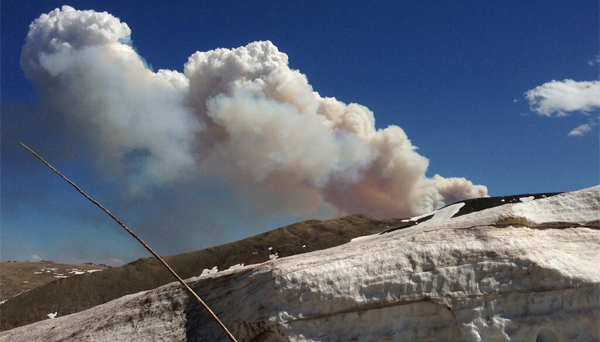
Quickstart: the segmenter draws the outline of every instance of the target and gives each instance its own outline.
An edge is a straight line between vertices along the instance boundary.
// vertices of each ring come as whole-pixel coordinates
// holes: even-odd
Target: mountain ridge
[[[400,220],[371,218],[364,215],[353,215],[331,220],[310,220],[293,224],[237,241],[201,250],[163,257],[183,279],[199,275],[205,270],[209,270],[216,266],[220,270],[225,270],[232,266],[242,264],[255,264],[270,260],[269,256],[276,253],[279,257],[283,257],[335,246],[347,242],[356,237],[380,232],[396,224],[400,224]],[[173,281],[172,276],[152,256],[139,259],[120,267],[115,267],[99,273],[59,280],[31,290],[15,298],[11,298],[1,306],[0,329],[7,330],[48,318],[47,314],[57,312],[62,315],[78,312],[126,295],[155,288]]]
[[[184,279],[202,274],[216,267],[220,271],[242,264],[258,264],[269,260],[270,256],[285,257],[333,247],[350,241],[361,236],[379,233],[387,233],[424,223],[434,215],[424,215],[418,219],[380,219],[358,214],[330,220],[309,220],[293,224],[237,241],[200,250],[163,257]],[[2,315],[0,319],[0,330],[4,331],[41,320],[47,319],[49,313],[57,312],[61,315],[79,312],[126,295],[155,288],[174,281],[172,277],[153,257],[139,259],[120,267],[116,267],[101,274],[91,275],[77,279],[60,280],[46,285],[42,288],[34,289],[14,300],[10,300],[2,306]],[[538,193],[505,196],[489,197],[460,201],[452,204],[465,203],[453,216],[460,216],[502,205],[520,202],[520,198],[543,198],[553,196],[560,193]]]

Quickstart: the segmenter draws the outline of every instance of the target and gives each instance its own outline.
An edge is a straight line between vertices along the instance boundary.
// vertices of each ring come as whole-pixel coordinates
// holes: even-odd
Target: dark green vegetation
[[[321,221],[311,220],[284,227],[239,241],[198,251],[165,257],[165,259],[183,279],[200,275],[204,269],[210,269],[216,266],[222,271],[233,265],[243,263],[247,265],[268,261],[270,254],[278,253],[279,258],[332,247],[345,243],[356,237],[378,233],[395,226],[408,226],[414,223],[401,223],[399,219],[382,219],[372,218],[362,215],[354,215],[338,219]],[[31,290],[17,297],[12,298],[1,306],[0,325],[3,331],[48,318],[47,313],[58,312],[59,316],[75,313],[126,295],[154,288],[176,280],[153,258],[143,258],[123,266],[95,273],[58,280]]]

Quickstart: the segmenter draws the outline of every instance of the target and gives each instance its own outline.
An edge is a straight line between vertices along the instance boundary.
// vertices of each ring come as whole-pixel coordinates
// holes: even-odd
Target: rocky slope
[[[449,207],[436,213],[427,221],[402,230],[360,238],[341,246],[189,279],[190,284],[217,313],[240,341],[571,341],[600,341],[600,186],[589,189],[497,207],[457,217],[460,205]],[[76,314],[44,321],[0,334],[0,341],[146,341],[150,340],[225,341],[225,336],[177,284],[173,283],[156,289],[127,296]]]

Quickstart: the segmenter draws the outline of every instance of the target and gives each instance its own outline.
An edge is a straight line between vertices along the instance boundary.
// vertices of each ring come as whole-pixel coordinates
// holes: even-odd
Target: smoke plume
[[[151,71],[131,45],[131,31],[127,24],[105,12],[81,11],[65,6],[41,16],[31,24],[22,53],[21,65],[46,102],[54,107],[79,132],[95,146],[97,158],[104,167],[127,179],[132,193],[146,191],[157,185],[218,179],[226,184],[234,194],[260,210],[294,211],[308,215],[326,207],[341,213],[362,213],[379,216],[406,216],[428,212],[454,201],[487,195],[487,188],[462,178],[425,177],[429,160],[418,154],[403,129],[395,125],[376,130],[374,114],[367,108],[355,103],[345,104],[332,97],[323,97],[312,88],[304,74],[289,67],[288,56],[269,41],[254,42],[236,49],[220,49],[192,54],[181,72],[169,70]]]

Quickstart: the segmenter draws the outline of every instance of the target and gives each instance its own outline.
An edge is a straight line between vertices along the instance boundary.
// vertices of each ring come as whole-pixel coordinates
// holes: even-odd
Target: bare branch
[[[31,153],[49,168],[71,185],[81,194],[87,199],[98,207],[113,219],[118,224],[132,236],[157,259],[163,264],[163,265],[184,287],[206,310],[219,325],[233,342],[238,342],[227,328],[210,308],[184,281],[169,265],[136,234],[119,219],[101,204],[97,201],[85,193],[82,189],[52,166],[39,155],[27,146],[21,142],[18,143]]]

